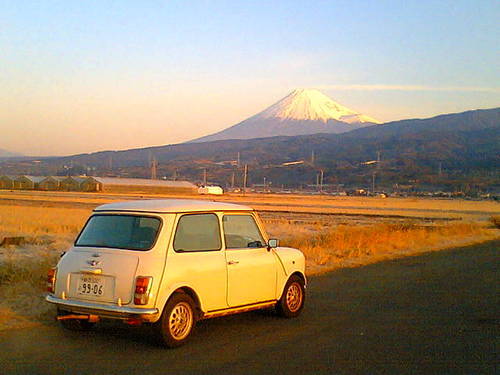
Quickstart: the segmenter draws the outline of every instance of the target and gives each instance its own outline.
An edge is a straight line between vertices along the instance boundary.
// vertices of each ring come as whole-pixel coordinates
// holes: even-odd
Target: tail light
[[[150,292],[153,278],[149,276],[139,276],[136,278],[135,289],[134,300],[134,304],[139,305],[146,305],[149,300]]]
[[[55,268],[50,268],[47,275],[47,291],[51,293],[54,293],[55,291],[55,285],[57,269]]]

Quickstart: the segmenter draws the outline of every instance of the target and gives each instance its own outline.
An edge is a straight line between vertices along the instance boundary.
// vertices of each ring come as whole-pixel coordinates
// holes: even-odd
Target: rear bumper
[[[100,304],[84,301],[66,299],[58,298],[52,295],[47,295],[46,300],[47,302],[55,304],[62,309],[65,310],[76,313],[89,314],[97,315],[104,318],[121,319],[138,318],[147,321],[156,321],[160,311],[156,308],[138,308],[114,305]]]

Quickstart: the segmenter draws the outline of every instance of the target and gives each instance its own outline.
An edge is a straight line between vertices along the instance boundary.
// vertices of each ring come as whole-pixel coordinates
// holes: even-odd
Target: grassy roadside
[[[53,310],[44,300],[46,287],[46,280],[47,270],[57,263],[58,256],[54,253],[33,250],[37,255],[31,258],[25,257],[19,258],[14,256],[4,258],[0,263],[0,330],[14,328],[20,328],[35,324],[52,320],[50,312]]]
[[[61,252],[68,249],[91,211],[91,209],[17,206],[13,205],[0,206],[0,240],[5,237],[23,237],[23,243],[17,246],[0,247],[0,330],[25,327],[34,324],[52,321],[52,307],[44,301],[47,270],[56,264]]]
[[[307,264],[307,273],[311,275],[329,271],[337,268],[358,266],[384,260],[482,242],[500,237],[500,232],[494,224],[499,220],[494,218],[491,223],[465,222],[461,221],[442,224],[423,224],[417,221],[404,221],[396,223],[380,223],[357,225],[334,225],[324,222],[298,223],[282,219],[264,221],[272,237],[280,238],[282,246],[289,246],[301,249],[305,253]],[[34,207],[0,206],[0,236],[24,236],[26,241],[21,245],[0,248],[0,330],[24,327],[34,324],[53,322],[53,307],[44,302],[47,269],[55,265],[60,253],[68,248],[90,212],[86,209],[73,209]]]
[[[270,233],[280,238],[282,245],[301,249],[306,257],[306,270],[309,275],[319,274],[339,268],[361,266],[383,260],[415,255],[425,252],[448,249],[454,247],[463,246],[499,238],[500,232],[491,222],[465,222],[461,221],[442,224],[423,225],[414,221],[406,221],[398,223],[382,223],[356,226],[346,225],[340,225],[329,228],[319,228],[295,227],[291,225],[274,226]]]

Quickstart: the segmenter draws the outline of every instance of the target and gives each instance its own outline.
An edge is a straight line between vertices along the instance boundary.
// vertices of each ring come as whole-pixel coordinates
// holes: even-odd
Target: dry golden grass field
[[[306,256],[308,275],[316,274],[341,267],[351,267],[387,259],[480,242],[500,237],[498,228],[499,204],[495,202],[479,202],[459,200],[440,200],[405,198],[376,198],[249,194],[245,195],[224,195],[216,200],[247,204],[259,210],[270,236],[279,238],[282,245],[300,248]],[[0,243],[4,237],[23,237],[22,244],[0,247],[0,330],[50,321],[54,309],[43,301],[47,269],[56,263],[60,253],[70,247],[75,237],[94,207],[103,203],[121,200],[153,197],[130,194],[124,195],[109,195],[84,193],[14,192],[0,191]],[[495,226],[493,217],[498,218]],[[200,197],[205,200],[214,197]],[[192,196],[183,198],[201,198]]]
[[[38,204],[54,206],[90,206],[115,201],[143,198],[176,198],[217,200],[250,205],[257,210],[262,211],[327,214],[367,215],[401,217],[453,218],[457,219],[489,217],[500,213],[500,204],[494,201],[477,201],[457,199],[447,199],[401,198],[357,197],[329,196],[325,195],[263,194],[249,193],[245,195],[241,194],[225,194],[221,196],[181,195],[152,195],[136,193],[122,194],[113,194],[70,192],[18,191],[0,191],[0,204]]]

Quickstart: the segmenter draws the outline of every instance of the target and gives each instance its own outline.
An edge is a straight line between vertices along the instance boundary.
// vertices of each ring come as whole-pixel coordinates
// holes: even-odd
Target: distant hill
[[[190,142],[208,142],[217,140],[238,139],[249,139],[284,135],[289,136],[323,133],[344,133],[359,128],[380,123],[376,120],[345,107],[331,99],[316,89],[297,89],[276,103],[259,113],[235,125],[214,134],[196,139]]]
[[[45,159],[42,164],[48,171],[56,171],[64,165],[71,164],[93,169],[97,173],[107,173],[111,163],[114,173],[147,178],[152,155],[160,163],[159,174],[169,177],[175,175],[193,181],[200,180],[203,169],[207,169],[211,181],[227,185],[235,172],[237,182],[241,172],[241,165],[250,164],[250,183],[261,182],[264,177],[276,185],[295,186],[314,183],[319,170],[324,170],[325,183],[353,186],[369,185],[373,174],[377,173],[377,180],[382,186],[389,187],[398,184],[441,185],[461,189],[472,184],[486,190],[500,188],[499,174],[500,158],[500,107],[438,116],[426,119],[403,120],[358,129],[342,134],[321,134],[294,136],[283,136],[245,140],[223,140],[201,143],[190,143],[121,151],[110,151],[59,158]],[[291,161],[300,162],[291,166],[281,165]],[[234,166],[240,153],[240,168]],[[379,156],[380,164],[375,162]]]
[[[452,155],[444,152],[449,146],[452,138],[459,149],[488,154],[489,149],[468,150],[465,144],[474,143],[487,144],[497,140],[500,123],[500,108],[484,110],[477,110],[454,114],[442,115],[427,119],[418,119],[395,121],[380,125],[368,127],[341,134],[318,134],[287,137],[283,136],[245,140],[223,140],[210,142],[179,144],[118,151],[107,151],[48,159],[54,161],[69,161],[101,165],[107,164],[111,156],[115,166],[142,165],[153,156],[160,162],[205,159],[216,161],[234,159],[238,151],[246,158],[261,162],[273,161],[278,162],[309,156],[312,150],[325,153],[317,156],[322,158],[358,160],[362,161],[368,157],[376,155],[374,149],[380,149],[386,153],[398,146],[401,156],[411,150],[417,151],[431,149],[442,155],[434,155],[439,159],[447,159]],[[415,150],[414,142],[419,141],[419,149]],[[471,139],[462,139],[463,134],[468,134]],[[494,134],[493,138],[485,138],[485,134]],[[462,159],[465,155],[460,153],[454,156]],[[420,156],[427,158],[428,154]]]
[[[22,154],[9,151],[4,149],[0,149],[0,158],[17,157],[23,156]]]

